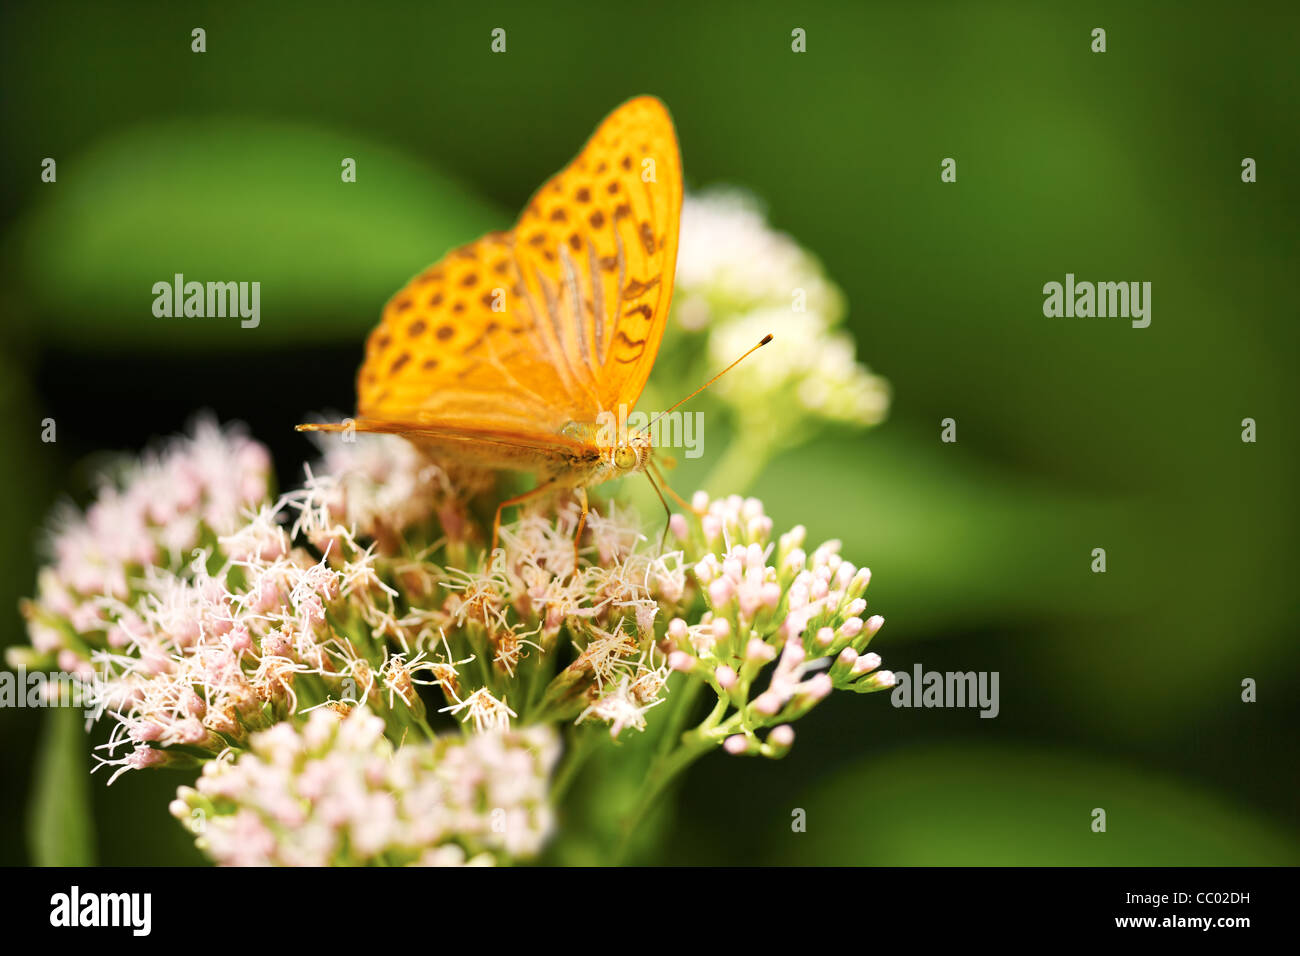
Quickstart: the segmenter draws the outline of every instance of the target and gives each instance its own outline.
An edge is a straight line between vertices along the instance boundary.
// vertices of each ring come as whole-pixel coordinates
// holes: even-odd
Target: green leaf
[[[93,865],[95,861],[94,840],[87,762],[88,739],[83,729],[83,715],[79,707],[52,707],[47,714],[37,751],[37,763],[29,815],[29,847],[34,863],[41,866],[78,866]]]

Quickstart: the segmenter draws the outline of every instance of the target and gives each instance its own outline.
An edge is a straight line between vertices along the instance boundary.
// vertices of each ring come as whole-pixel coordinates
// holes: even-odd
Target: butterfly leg
[[[664,478],[653,460],[649,464],[650,469],[654,474],[667,492],[683,509],[699,517],[706,513],[683,499],[677,492],[675,492]],[[660,494],[661,501],[663,496]]]
[[[659,550],[663,552],[671,522],[672,515],[671,510],[660,489],[648,470],[646,475],[652,487],[655,491],[665,509],[666,515],[666,523],[661,538]]]
[[[576,574],[578,568],[580,540],[589,514],[589,503],[586,488],[579,486],[574,491],[581,509],[581,513],[574,539],[574,573]]]
[[[496,551],[498,544],[502,513],[504,508],[523,503],[537,496],[550,489],[555,483],[554,478],[541,484],[527,492],[501,502],[497,507],[493,527],[493,533],[491,553]]]

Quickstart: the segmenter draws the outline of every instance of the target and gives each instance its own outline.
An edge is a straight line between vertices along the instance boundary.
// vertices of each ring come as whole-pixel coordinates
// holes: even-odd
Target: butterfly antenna
[[[640,428],[638,432],[646,431],[660,418],[666,415],[687,402],[706,389],[750,355],[773,340],[774,336],[770,332],[758,343],[694,391],[654,417],[650,422]]]

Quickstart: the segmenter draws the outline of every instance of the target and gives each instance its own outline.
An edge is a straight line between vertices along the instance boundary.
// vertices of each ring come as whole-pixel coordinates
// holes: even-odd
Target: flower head
[[[799,433],[799,426],[825,420],[868,426],[883,420],[889,405],[889,384],[856,361],[852,338],[840,327],[846,310],[844,297],[813,256],[787,236],[771,230],[755,200],[736,190],[703,193],[684,200],[674,310],[678,323],[686,330],[706,335],[710,367],[724,367],[769,332],[780,345],[765,351],[761,361],[744,362],[717,382],[714,391],[742,421],[742,427],[789,436]]]
[[[65,518],[34,598],[24,604],[32,645],[14,652],[26,666],[48,664],[78,676],[111,731],[95,757],[112,782],[127,772],[163,766],[203,768],[196,788],[182,788],[171,811],[186,821],[204,820],[199,845],[218,862],[231,864],[456,863],[533,857],[551,831],[550,773],[561,747],[558,727],[583,735],[595,723],[616,748],[628,735],[652,733],[662,704],[701,689],[717,698],[707,719],[681,736],[691,754],[720,746],[730,753],[783,757],[794,741],[790,725],[837,688],[869,693],[893,683],[867,645],[884,622],[865,613],[869,572],[844,561],[834,540],[807,551],[802,527],[774,539],[772,521],[757,498],[695,496],[692,515],[675,515],[672,550],[660,551],[633,511],[612,502],[594,507],[574,566],[575,503],[543,499],[501,527],[501,548],[489,554],[469,503],[439,469],[390,436],[357,436],[356,447],[309,466],[302,486],[271,500],[267,454],[232,431],[201,425],[195,434],[122,471],[82,516]],[[157,469],[192,479],[185,494],[160,503],[146,500]],[[213,461],[224,454],[236,466],[221,471]]]
[[[330,709],[315,710],[302,724],[280,723],[253,736],[245,754],[207,762],[195,788],[182,788],[170,807],[172,814],[192,827],[200,845],[217,863],[229,865],[321,865],[371,863],[406,865],[479,864],[536,855],[552,828],[553,815],[547,799],[548,778],[560,751],[554,730],[538,726],[522,732],[495,732],[394,746],[385,735],[385,721],[362,706],[343,716]]]

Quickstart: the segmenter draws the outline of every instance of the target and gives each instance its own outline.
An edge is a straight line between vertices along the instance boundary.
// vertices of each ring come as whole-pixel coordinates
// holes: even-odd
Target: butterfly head
[[[642,471],[649,462],[652,451],[650,436],[646,434],[634,433],[627,436],[625,440],[612,447],[609,453],[609,462],[620,472]]]

